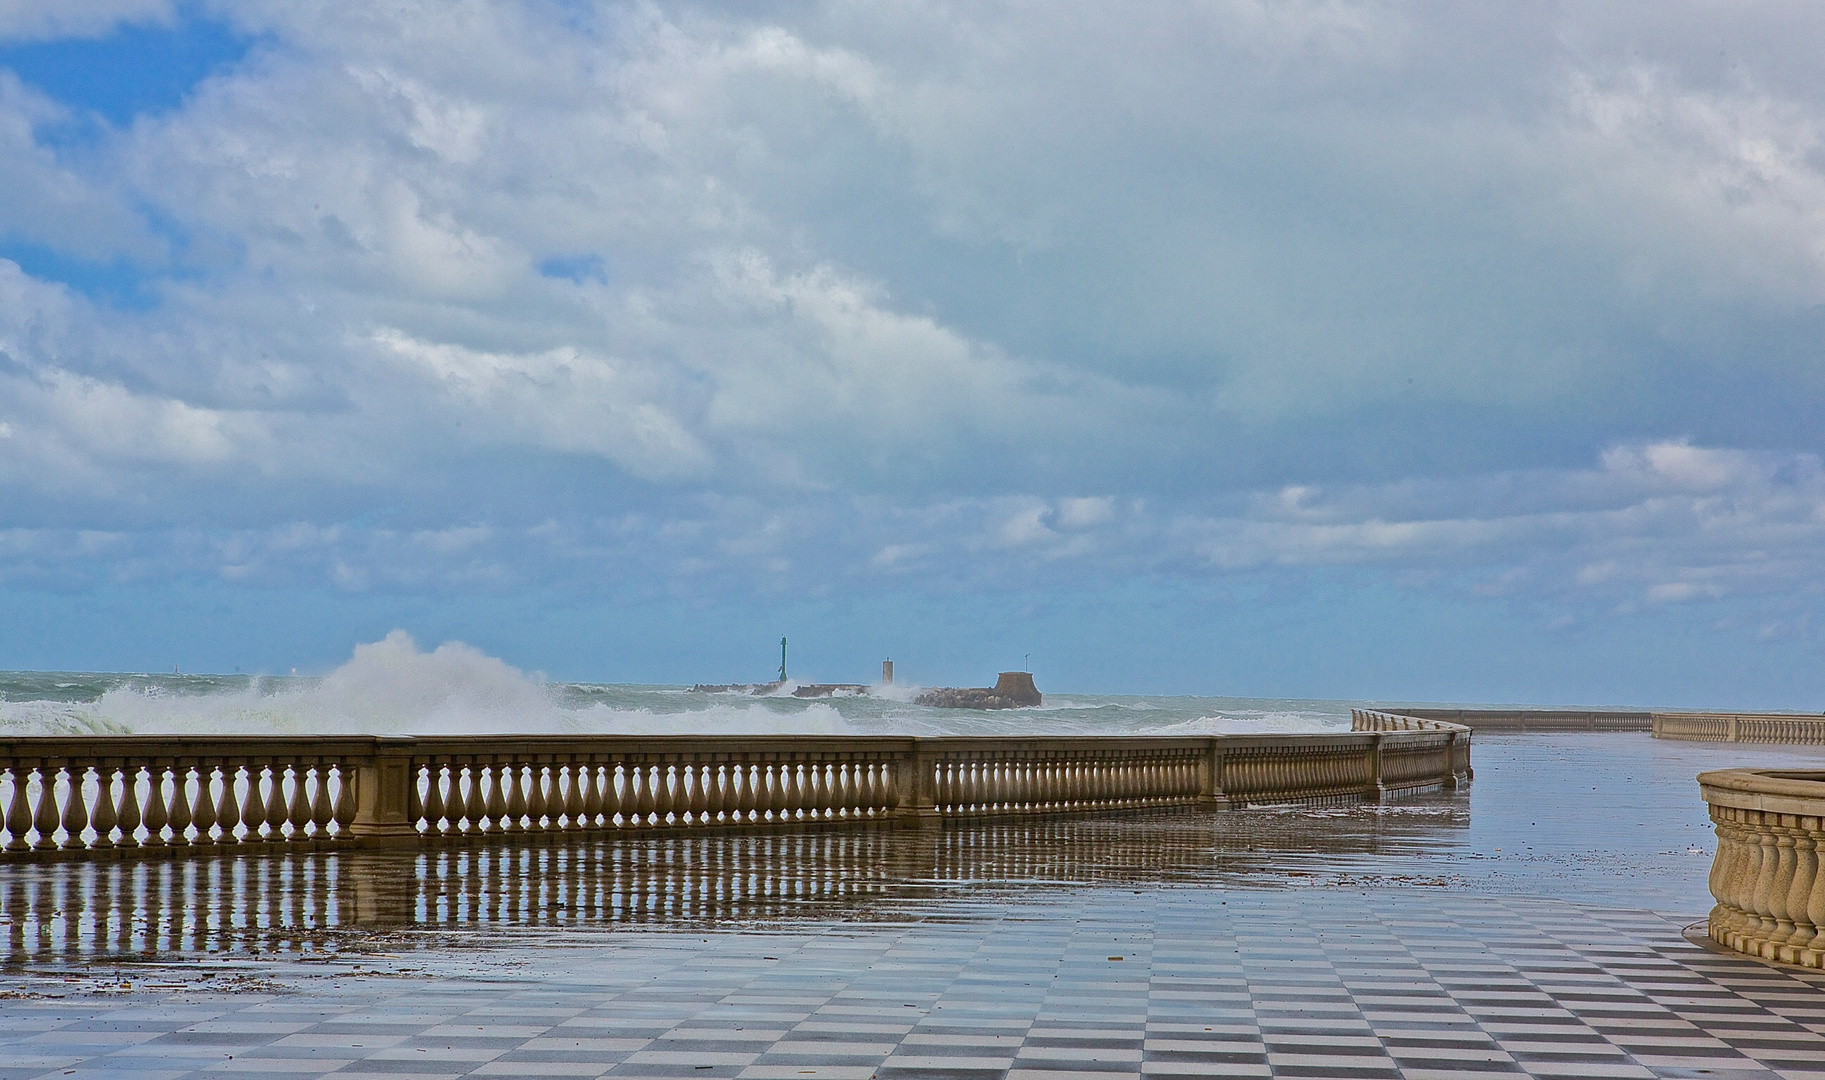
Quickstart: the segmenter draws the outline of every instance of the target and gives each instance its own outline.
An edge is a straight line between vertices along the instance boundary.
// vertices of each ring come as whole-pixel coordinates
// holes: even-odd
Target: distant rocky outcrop
[[[923,691],[914,698],[916,704],[930,707],[991,710],[1040,706],[1043,700],[1029,672],[1001,672],[994,688],[934,688]]]
[[[853,696],[868,696],[871,688],[860,684],[806,684],[795,687],[791,695],[800,698],[842,697]]]

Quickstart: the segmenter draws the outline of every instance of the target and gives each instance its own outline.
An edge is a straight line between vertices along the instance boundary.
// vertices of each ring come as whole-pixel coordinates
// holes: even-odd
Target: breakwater
[[[429,846],[639,830],[732,829],[1115,811],[1175,804],[1221,805],[1375,797],[1387,792],[1456,785],[1470,777],[1470,732],[1459,725],[1357,709],[1350,733],[1185,737],[610,736],[32,737],[0,741],[0,859],[164,857],[203,853]]]

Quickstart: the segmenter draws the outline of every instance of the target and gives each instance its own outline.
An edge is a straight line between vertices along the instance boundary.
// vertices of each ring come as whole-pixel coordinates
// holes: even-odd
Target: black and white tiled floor
[[[1825,1077],[1825,977],[1717,953],[1683,938],[1679,921],[1655,914],[1540,900],[1426,896],[1423,891],[1237,893],[1189,886],[1138,891],[1103,887],[1045,899],[928,901],[902,921],[743,932],[542,932],[476,949],[326,961],[215,961],[203,966],[97,969],[3,981],[0,1080],[46,1077],[168,1078],[233,1074],[297,1077],[614,1077],[874,1078],[1134,1076],[1485,1077]]]

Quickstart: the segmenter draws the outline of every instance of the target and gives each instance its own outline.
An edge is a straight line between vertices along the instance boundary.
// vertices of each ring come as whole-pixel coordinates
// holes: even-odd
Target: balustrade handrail
[[[222,735],[18,736],[0,739],[0,859],[161,854],[260,848],[289,850],[462,842],[519,835],[1086,812],[1186,803],[1210,805],[1379,796],[1383,791],[1454,785],[1469,777],[1469,730],[1458,725],[1359,709],[1351,733],[1191,736],[607,735]]]
[[[1707,920],[1711,938],[1736,951],[1811,967],[1825,967],[1825,771],[1732,769],[1700,773],[1698,781],[1719,838],[1708,885],[1717,903]]]

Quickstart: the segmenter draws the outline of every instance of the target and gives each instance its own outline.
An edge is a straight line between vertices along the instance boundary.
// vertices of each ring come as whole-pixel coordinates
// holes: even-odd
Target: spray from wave
[[[1238,702],[1227,699],[1056,695],[1040,708],[991,713],[925,708],[911,703],[912,688],[896,687],[887,694],[808,701],[781,694],[762,697],[684,692],[678,688],[554,683],[457,641],[424,652],[405,631],[395,630],[380,641],[356,646],[349,661],[319,679],[191,676],[51,676],[33,673],[0,674],[0,734],[468,734],[509,733],[927,735],[1116,734],[1198,735],[1237,732],[1336,730],[1348,726],[1347,705],[1328,702]]]

